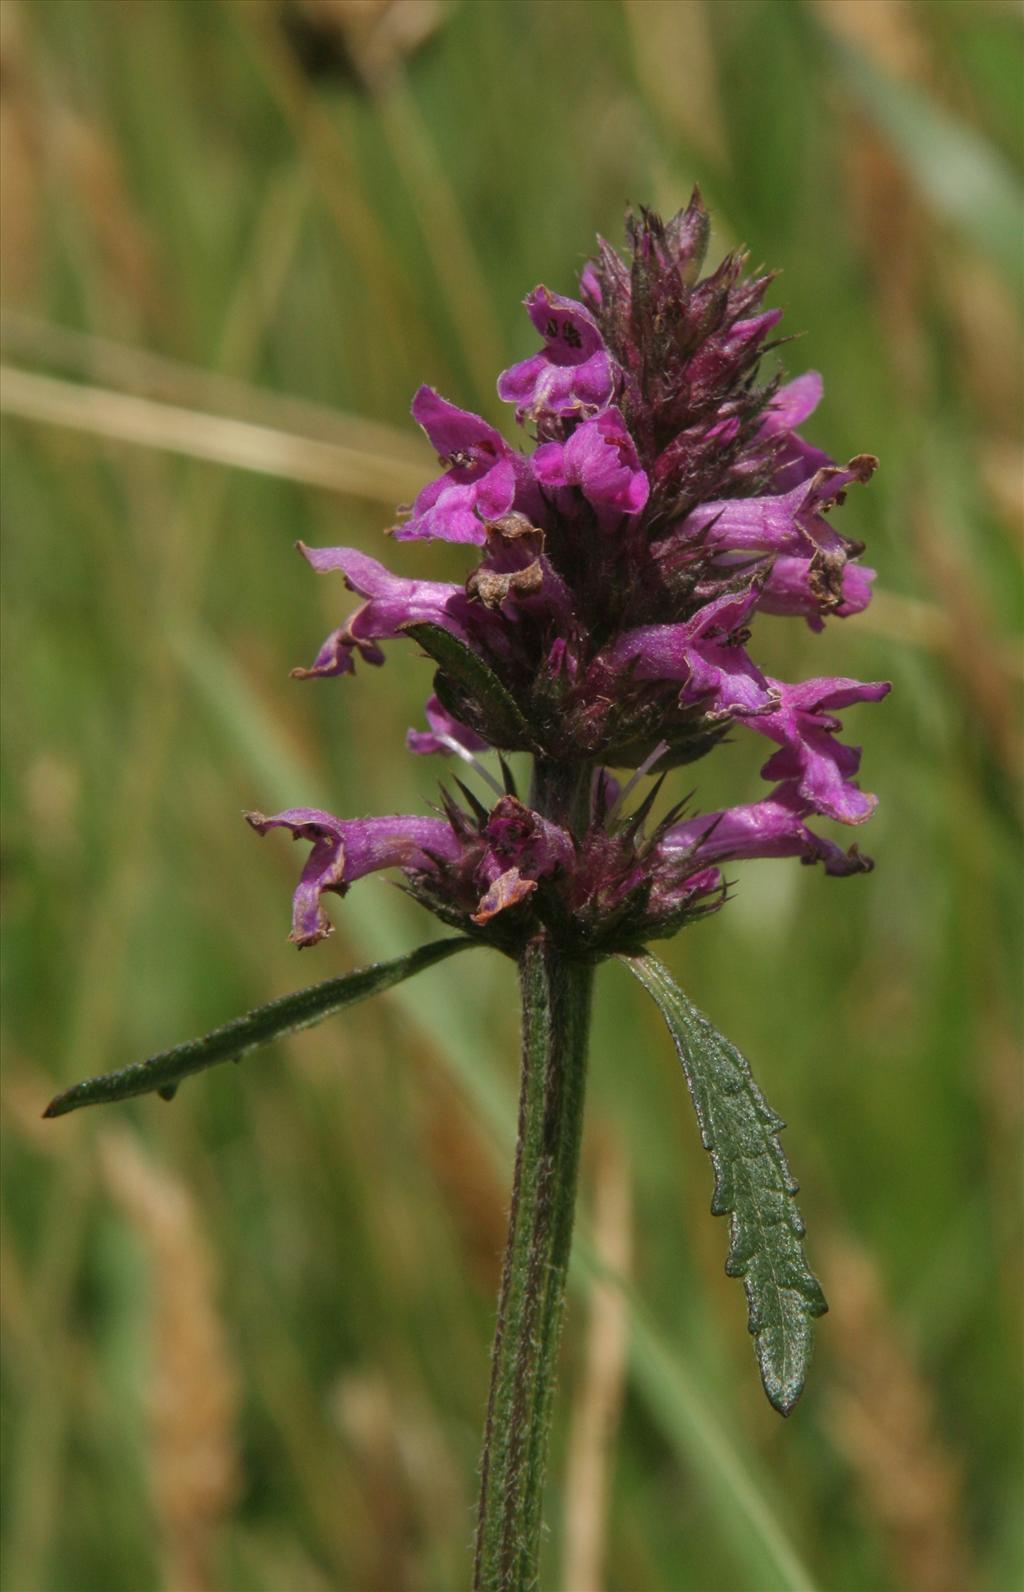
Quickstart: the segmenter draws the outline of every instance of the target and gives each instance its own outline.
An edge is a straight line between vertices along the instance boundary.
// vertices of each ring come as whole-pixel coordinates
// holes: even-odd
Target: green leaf
[[[726,1273],[744,1279],[749,1308],[748,1329],[754,1337],[763,1386],[771,1403],[783,1416],[790,1413],[803,1389],[811,1348],[811,1320],[828,1309],[820,1284],[809,1269],[803,1251],[804,1224],[793,1198],[799,1186],[790,1172],[777,1135],[785,1124],[768,1106],[753,1079],[746,1059],[694,1006],[655,957],[647,954],[620,958],[659,1005],[679,1055],[697,1115],[703,1144],[710,1153],[715,1176],[712,1213],[731,1215],[731,1242]]]
[[[227,1060],[239,1060],[248,1051],[320,1022],[344,1008],[390,988],[418,972],[475,944],[460,936],[431,943],[395,960],[374,964],[277,999],[227,1023],[198,1039],[187,1041],[146,1060],[78,1083],[54,1098],[44,1113],[46,1118],[59,1117],[83,1106],[109,1103],[154,1091],[171,1100],[183,1078]]]
[[[413,638],[441,668],[481,709],[487,729],[487,737],[494,745],[513,750],[535,750],[535,741],[527,722],[516,702],[485,661],[442,626],[424,622],[402,626],[403,633]]]

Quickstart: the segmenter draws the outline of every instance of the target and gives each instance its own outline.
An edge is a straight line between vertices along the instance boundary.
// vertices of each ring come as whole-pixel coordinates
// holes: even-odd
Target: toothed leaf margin
[[[184,1078],[227,1060],[239,1060],[249,1051],[324,1020],[340,1010],[390,988],[418,972],[475,943],[462,937],[431,942],[400,958],[359,969],[277,999],[231,1021],[205,1035],[121,1069],[80,1082],[53,1098],[43,1116],[57,1117],[84,1106],[110,1103],[154,1091],[169,1101]]]
[[[793,1198],[798,1189],[777,1136],[784,1123],[768,1106],[742,1053],[694,1006],[656,957],[647,954],[619,957],[654,999],[664,1017],[680,1059],[697,1116],[703,1144],[710,1154],[715,1177],[712,1214],[730,1216],[731,1240],[725,1271],[743,1279],[749,1307],[748,1329],[753,1336],[764,1390],[775,1409],[788,1416],[803,1391],[811,1350],[812,1320],[828,1310],[821,1286],[807,1265],[802,1242],[806,1228]]]

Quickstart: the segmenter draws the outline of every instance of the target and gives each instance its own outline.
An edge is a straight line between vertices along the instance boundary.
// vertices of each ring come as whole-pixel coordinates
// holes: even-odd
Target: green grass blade
[[[700,1387],[699,1378],[682,1360],[677,1350],[659,1329],[640,1300],[627,1288],[630,1305],[630,1361],[633,1382],[657,1421],[679,1449],[700,1458],[704,1485],[724,1527],[726,1521],[743,1522],[743,1530],[728,1536],[737,1561],[742,1561],[748,1579],[744,1584],[764,1592],[773,1587],[790,1592],[813,1592],[816,1584],[779,1517],[779,1511],[772,1497],[760,1486],[745,1454],[735,1445],[716,1408]]]
[[[912,83],[897,81],[875,67],[865,55],[851,47],[834,46],[844,74],[872,121],[884,133],[935,210],[958,226],[1002,268],[1013,283],[1019,282],[1021,229],[1024,218],[1024,191],[1005,157],[977,129],[959,120]]]
[[[725,1271],[744,1280],[749,1306],[749,1329],[754,1338],[763,1385],[770,1402],[783,1416],[790,1413],[803,1389],[811,1348],[811,1321],[828,1309],[820,1285],[808,1267],[802,1248],[804,1225],[793,1198],[797,1189],[777,1136],[784,1124],[765,1102],[741,1053],[695,1008],[656,957],[646,955],[621,958],[659,1005],[680,1058],[698,1119],[703,1144],[710,1154],[715,1176],[712,1212],[731,1215],[731,1243]]]
[[[169,1099],[184,1078],[227,1060],[238,1060],[249,1051],[324,1020],[342,1009],[388,989],[424,969],[474,944],[468,939],[452,938],[428,944],[392,961],[373,964],[272,1001],[217,1028],[201,1038],[187,1041],[141,1062],[80,1082],[55,1097],[44,1112],[45,1118],[59,1117],[83,1106],[110,1103],[155,1091]]]

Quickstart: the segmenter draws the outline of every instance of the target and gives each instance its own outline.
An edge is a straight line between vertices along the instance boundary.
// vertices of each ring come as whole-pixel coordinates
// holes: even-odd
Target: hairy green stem
[[[538,757],[534,763],[529,805],[538,813],[581,836],[588,828],[592,769],[587,765],[569,763]]]
[[[523,1064],[514,1185],[492,1360],[492,1374],[483,1453],[474,1586],[478,1592],[525,1592],[536,1583],[548,1438],[572,1232],[584,1102],[587,1042],[593,974],[591,965],[567,961],[545,936],[529,942],[520,960],[523,1019]]]

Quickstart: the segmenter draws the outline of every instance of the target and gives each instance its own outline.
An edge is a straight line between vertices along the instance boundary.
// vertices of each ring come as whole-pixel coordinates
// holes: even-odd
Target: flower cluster
[[[320,898],[375,869],[398,867],[410,889],[444,920],[513,952],[542,925],[586,952],[631,948],[721,904],[723,863],[749,857],[796,856],[839,876],[872,866],[854,847],[847,853],[806,826],[814,814],[856,825],[869,818],[876,801],[856,784],[860,750],[839,741],[839,709],[884,697],[889,685],[823,677],[793,685],[768,677],[746,650],[756,613],[801,617],[815,630],[866,607],[874,572],[857,562],[863,546],[837,532],[830,517],[852,484],[867,482],[877,461],[863,454],[840,467],[798,434],[822,395],[820,376],[758,380],[781,311],[760,308],[772,277],[745,274],[745,256],[735,252],[704,277],[708,214],[697,194],[668,224],[646,210],[628,219],[628,260],[602,241],[582,274],[578,301],[538,286],[524,302],[543,346],[499,377],[498,392],[534,439],[529,454],[511,446],[496,428],[423,386],[411,409],[440,457],[442,473],[421,491],[392,536],[473,544],[480,559],[463,585],[402,578],[356,548],[299,549],[316,572],[338,572],[363,602],[326,641],[302,678],[335,676],[385,661],[381,642],[409,636],[439,663],[423,729],[408,734],[414,754],[450,753],[470,763],[489,749],[532,753],[537,770],[571,770],[586,799],[560,812],[535,794],[524,804],[502,759],[505,784],[489,809],[461,785],[463,805],[446,792],[436,816],[344,820],[308,808],[248,817],[259,833],[280,826],[313,844],[295,899],[292,938],[302,947],[331,932]],[[662,772],[705,756],[734,724],[773,743],[761,773],[774,787],[758,802],[693,817],[675,810],[651,826],[652,797],[628,811],[637,775],[621,790],[610,769]]]

